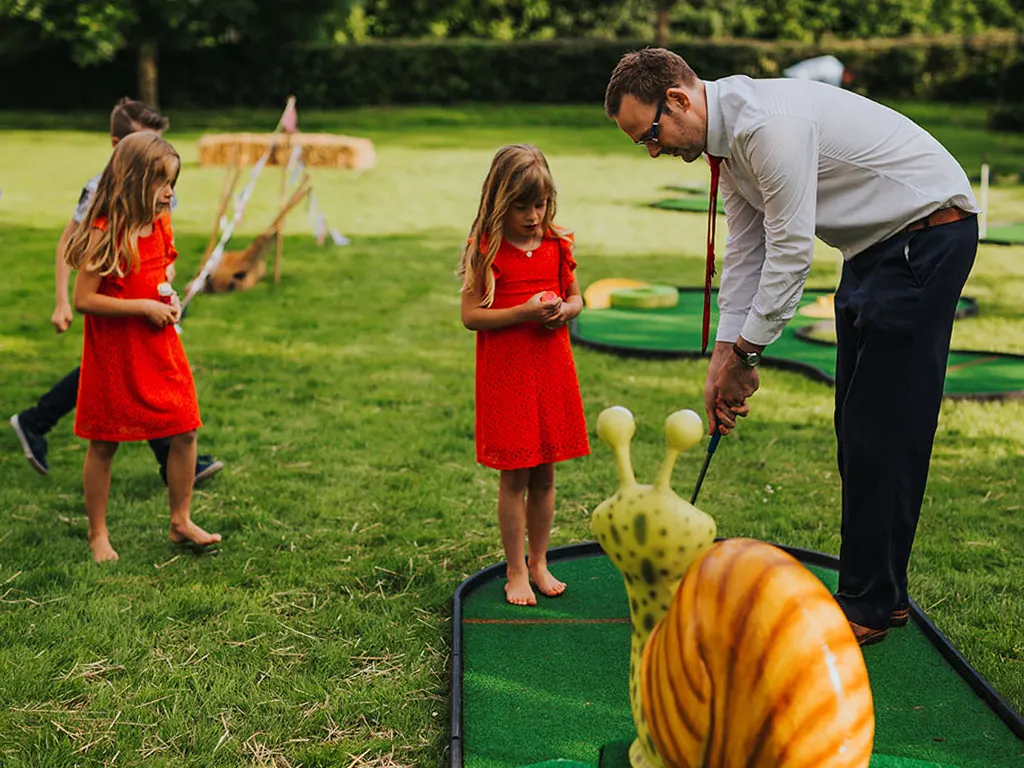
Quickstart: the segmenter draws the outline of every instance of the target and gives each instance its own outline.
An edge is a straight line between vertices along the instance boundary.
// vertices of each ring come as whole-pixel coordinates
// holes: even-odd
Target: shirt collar
[[[720,103],[720,84],[715,81],[704,81],[707,113],[707,131],[705,152],[710,155],[723,158],[730,158],[729,142],[725,122]]]

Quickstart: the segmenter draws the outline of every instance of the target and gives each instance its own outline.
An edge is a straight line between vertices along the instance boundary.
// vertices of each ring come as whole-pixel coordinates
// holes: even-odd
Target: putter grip
[[[721,425],[721,419],[716,415],[715,420],[715,426],[714,431],[710,439],[707,451],[709,456],[714,454],[723,435],[720,429]]]
[[[718,429],[719,423],[716,419],[716,429],[709,442],[707,453],[709,454],[713,454],[717,448],[723,433]]]

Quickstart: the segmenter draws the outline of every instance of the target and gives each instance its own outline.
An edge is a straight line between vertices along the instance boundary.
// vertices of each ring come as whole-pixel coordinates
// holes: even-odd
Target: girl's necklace
[[[543,238],[541,238],[540,242],[535,246],[527,248],[518,248],[525,253],[526,258],[531,258],[535,249],[540,247],[543,242]]]

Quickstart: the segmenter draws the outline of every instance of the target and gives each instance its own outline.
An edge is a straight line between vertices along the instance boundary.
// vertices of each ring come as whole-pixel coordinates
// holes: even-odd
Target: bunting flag
[[[204,289],[206,281],[222,260],[228,243],[245,212],[257,180],[274,153],[282,131],[289,134],[297,132],[297,111],[295,107],[295,97],[289,97],[288,103],[271,137],[269,146],[253,167],[245,188],[235,196],[233,216],[229,219],[225,213],[218,223],[221,234],[220,239],[199,273],[189,284],[182,302],[182,320],[193,298]],[[308,194],[310,207],[309,222],[318,245],[322,245],[329,233],[334,244],[340,246],[348,245],[350,241],[335,228],[328,226],[325,215],[320,209],[314,194],[311,189]],[[295,184],[307,167],[302,159],[302,145],[293,145],[285,171],[291,171],[290,184]]]
[[[308,203],[309,207],[308,212],[308,223],[311,228],[315,225],[316,217],[319,212],[319,208],[315,194],[312,190],[308,197]]]
[[[297,130],[297,110],[295,106],[295,97],[291,96],[288,100],[285,110],[281,118],[280,124],[285,133],[294,134]]]
[[[301,145],[297,144],[293,146],[286,170],[292,171],[289,181],[290,184],[295,184],[305,167],[301,159],[302,151]]]
[[[345,246],[350,244],[350,240],[339,232],[336,228],[330,226],[329,230],[333,243],[337,246]]]
[[[191,282],[182,301],[182,318],[193,298],[205,287],[206,278],[216,269],[223,257],[228,242],[237,226],[241,220],[256,183],[263,170],[276,147],[277,137],[276,132],[271,138],[270,145],[251,170],[249,180],[244,188],[236,197],[233,217],[225,222],[219,241],[207,260],[199,274]]]
[[[325,215],[321,209],[315,194],[311,189],[308,196],[308,224],[312,230],[318,245],[323,245],[327,234],[330,233],[333,244],[337,246],[348,246],[351,241],[332,226],[328,225]]]

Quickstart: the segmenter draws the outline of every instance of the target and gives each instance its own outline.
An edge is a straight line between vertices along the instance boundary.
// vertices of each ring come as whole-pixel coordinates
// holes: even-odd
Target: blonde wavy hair
[[[513,204],[532,204],[541,200],[547,200],[547,207],[541,230],[544,234],[571,241],[571,232],[554,224],[556,209],[556,189],[546,158],[535,146],[527,144],[515,144],[502,147],[495,155],[483,186],[477,214],[473,222],[456,274],[462,281],[461,292],[476,291],[482,296],[480,306],[488,307],[493,303],[495,283],[491,268],[501,244],[505,216]]]
[[[103,276],[114,274],[120,277],[138,265],[138,240],[140,232],[162,214],[158,198],[159,191],[167,184],[175,185],[180,169],[180,156],[169,143],[152,131],[137,131],[118,141],[98,183],[97,189],[86,215],[70,239],[65,252],[65,260],[74,269],[96,272]],[[106,220],[106,227],[94,238],[95,224],[100,217]]]

